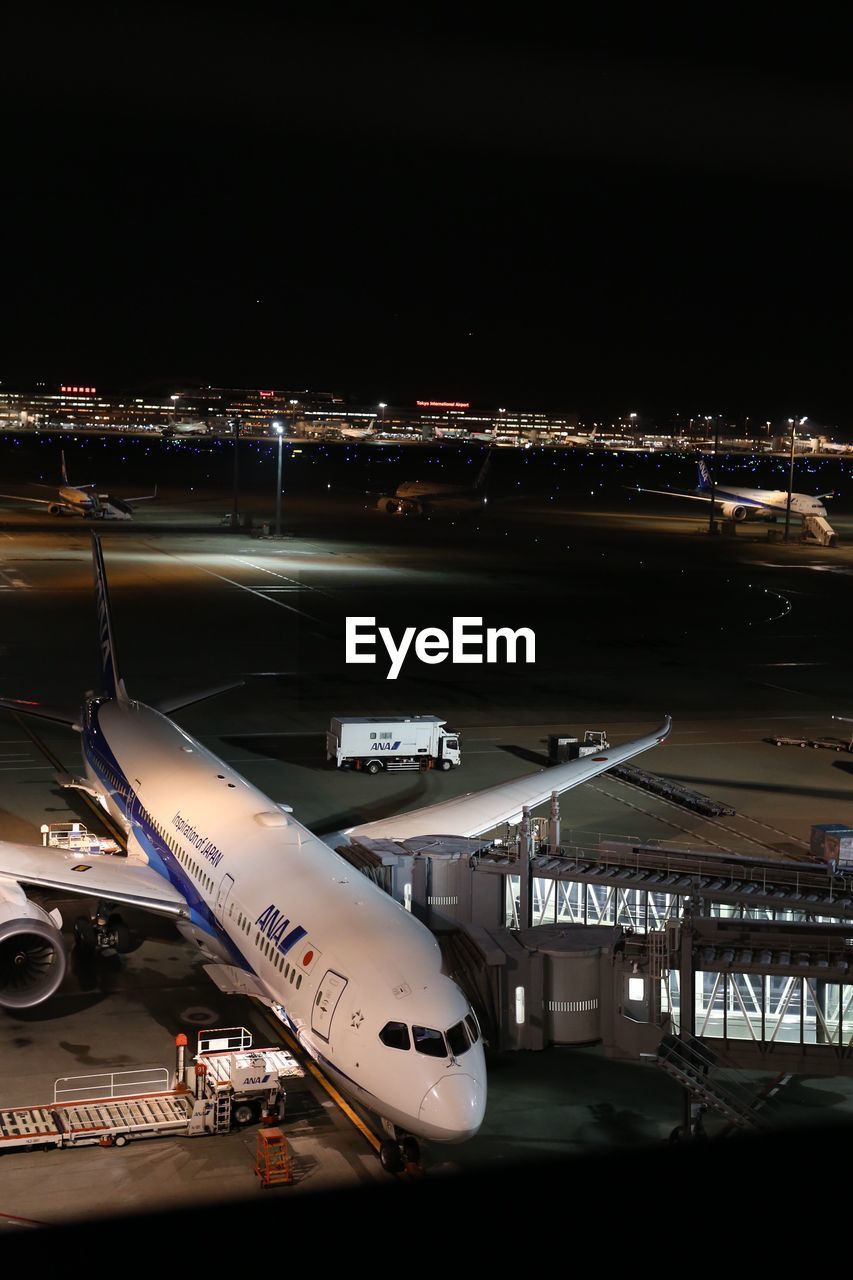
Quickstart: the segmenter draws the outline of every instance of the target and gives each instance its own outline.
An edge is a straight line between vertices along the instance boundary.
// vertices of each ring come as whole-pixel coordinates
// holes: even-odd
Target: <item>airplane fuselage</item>
[[[141,858],[185,895],[188,908],[178,927],[210,960],[254,973],[300,1043],[343,1090],[403,1131],[438,1141],[461,1141],[475,1134],[482,1120],[486,1094],[484,1053],[470,1006],[460,989],[442,973],[441,953],[434,937],[419,921],[255,787],[162,714],[140,703],[95,699],[85,705],[82,739],[86,773],[105,807],[128,831],[128,854]]]
[[[716,486],[714,494],[715,505],[724,511],[728,506],[744,509],[746,518],[768,518],[786,511],[788,498],[788,490],[769,490],[722,486]],[[826,516],[827,512],[819,497],[796,492],[791,494],[791,513],[798,516],[811,515]]]

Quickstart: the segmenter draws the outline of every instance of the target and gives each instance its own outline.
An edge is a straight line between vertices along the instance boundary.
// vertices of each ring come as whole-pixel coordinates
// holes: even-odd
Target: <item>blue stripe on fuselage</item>
[[[137,803],[137,811],[133,813],[133,800],[139,800],[107,742],[105,734],[98,724],[98,703],[92,702],[87,705],[82,738],[83,752],[87,762],[108,791],[114,803],[123,812],[132,832],[149,858],[153,869],[176,888],[187,900],[191,923],[213,937],[230,951],[240,967],[254,973],[253,967],[217,921],[211,909],[170,848],[148,820],[144,805]],[[105,772],[105,765],[109,767],[119,779],[124,790],[119,790]]]
[[[749,506],[763,509],[776,510],[780,509],[779,505],[758,500],[735,495],[716,487],[715,492],[715,501],[718,502],[728,501],[741,506]]]

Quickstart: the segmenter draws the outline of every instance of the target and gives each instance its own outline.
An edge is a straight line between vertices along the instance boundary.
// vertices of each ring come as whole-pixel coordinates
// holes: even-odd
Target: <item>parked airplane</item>
[[[744,488],[718,484],[714,488],[714,504],[724,518],[737,521],[762,519],[771,520],[785,514],[788,500],[788,491]],[[711,503],[712,480],[707,465],[701,460],[698,464],[699,480],[696,492],[691,494],[669,490],[663,491],[637,487],[635,491],[677,497]],[[814,495],[791,492],[791,514],[799,516],[813,515],[826,517],[827,513],[821,500],[833,497],[833,493]]]
[[[466,504],[475,499],[484,503],[488,500],[484,493],[486,481],[491,464],[492,452],[491,447],[487,452],[484,461],[471,485],[461,485],[438,481],[405,481],[397,486],[394,495],[380,497],[376,507],[387,514],[420,515],[428,514],[434,506],[458,504]]]
[[[379,422],[375,419],[367,425],[363,427],[343,426],[337,428],[337,434],[345,439],[362,440],[374,437],[379,434]]]
[[[88,695],[77,720],[36,704],[0,698],[0,706],[71,725],[81,735],[85,780],[59,775],[61,783],[90,792],[127,834],[128,857],[92,856],[0,841],[0,1007],[17,1010],[37,1005],[57,992],[67,964],[58,910],[47,911],[26,896],[23,885],[82,895],[98,903],[92,916],[79,918],[74,930],[80,945],[121,951],[128,933],[116,907],[124,903],[171,918],[209,961],[205,969],[223,992],[251,995],[274,1008],[305,1050],[343,1091],[381,1117],[389,1136],[380,1149],[381,1162],[391,1170],[417,1155],[417,1137],[455,1143],[473,1136],[483,1120],[486,1097],[485,1063],[479,1025],[465,995],[444,972],[438,943],[424,925],[295,819],[289,806],[275,803],[167,717],[170,713],[221,689],[147,706],[132,699],[121,676],[101,544],[92,534],[103,696]],[[422,831],[476,835],[520,816],[522,812],[664,741],[672,725],[668,717],[659,731],[619,747],[387,821],[387,829],[406,834]],[[375,834],[384,824],[374,822],[349,829],[350,838]]]
[[[64,454],[64,449],[61,453],[61,484],[54,499],[40,499],[28,496],[0,494],[0,498],[31,503],[47,507],[50,515],[75,515],[90,519],[132,520],[134,503],[155,499],[157,495],[156,485],[153,494],[140,497],[122,499],[112,495],[96,493],[94,484],[72,486],[68,479]],[[36,484],[36,488],[51,488],[51,486]]]

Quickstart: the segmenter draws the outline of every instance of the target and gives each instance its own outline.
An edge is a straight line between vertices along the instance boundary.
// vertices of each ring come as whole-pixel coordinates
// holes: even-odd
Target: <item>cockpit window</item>
[[[447,1054],[444,1038],[441,1032],[433,1029],[416,1026],[412,1026],[415,1050],[426,1055],[444,1058]]]
[[[408,1029],[405,1024],[391,1021],[385,1025],[379,1034],[380,1040],[388,1047],[401,1050],[410,1050],[410,1041]]]
[[[447,1042],[454,1057],[458,1057],[465,1053],[470,1047],[470,1043],[466,1034],[464,1022],[459,1022],[449,1029],[446,1033]]]
[[[471,1037],[472,1043],[476,1043],[480,1036],[480,1030],[475,1015],[471,1012],[465,1016],[465,1021]]]

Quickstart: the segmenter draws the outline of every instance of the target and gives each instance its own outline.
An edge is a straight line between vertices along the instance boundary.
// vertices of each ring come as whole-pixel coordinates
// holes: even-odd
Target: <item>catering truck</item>
[[[390,771],[427,768],[449,769],[461,764],[459,733],[445,728],[446,721],[434,716],[422,715],[396,718],[370,717],[337,717],[332,719],[327,736],[327,760],[342,769],[361,769],[375,775],[385,768]]]

